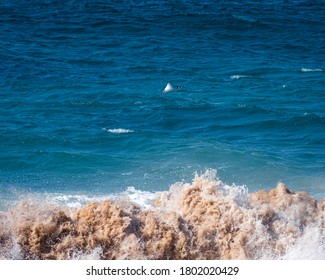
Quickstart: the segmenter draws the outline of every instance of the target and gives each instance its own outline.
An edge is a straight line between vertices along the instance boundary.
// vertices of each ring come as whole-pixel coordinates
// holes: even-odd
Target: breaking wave
[[[304,72],[321,72],[324,70],[322,69],[314,69],[302,68],[301,71]]]
[[[113,134],[119,134],[130,133],[134,132],[133,130],[120,128],[115,128],[113,129],[103,129],[106,131]]]
[[[43,203],[35,201],[23,201],[9,211],[0,212],[0,259],[325,259],[325,200],[317,201],[304,192],[293,192],[280,182],[276,188],[269,191],[263,190],[250,194],[245,186],[227,185],[218,178],[215,170],[209,170],[201,175],[196,175],[191,183],[175,183],[168,191],[156,193],[141,192],[131,188],[121,195],[101,201],[91,201],[80,207],[70,207],[55,203]]]
[[[233,75],[229,78],[233,79],[237,79],[249,77],[251,76],[245,75]]]

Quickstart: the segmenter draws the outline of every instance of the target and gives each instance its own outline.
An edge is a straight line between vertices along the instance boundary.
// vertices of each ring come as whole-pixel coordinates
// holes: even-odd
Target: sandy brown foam
[[[239,188],[226,186],[220,181],[205,176],[195,177],[192,184],[176,184],[167,192],[158,193],[152,206],[148,211],[127,200],[112,200],[90,203],[79,209],[74,209],[38,203],[23,202],[10,211],[0,213],[0,259],[16,258],[29,259],[68,259],[89,258],[112,259],[275,259],[291,256],[306,246],[305,242],[310,242],[308,235],[312,234],[319,254],[315,258],[324,258],[325,201],[318,202],[304,192],[293,192],[281,183],[270,191],[263,190],[250,194]]]

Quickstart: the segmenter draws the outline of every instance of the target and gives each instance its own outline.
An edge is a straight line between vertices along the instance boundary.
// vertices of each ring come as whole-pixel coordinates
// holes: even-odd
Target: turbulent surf
[[[304,192],[293,192],[280,182],[275,188],[268,191],[262,190],[250,194],[244,186],[228,186],[217,178],[215,171],[211,170],[200,176],[196,176],[192,183],[179,183],[172,185],[169,191],[156,193],[150,204],[146,206],[132,202],[125,197],[98,202],[91,202],[79,208],[70,208],[52,204],[46,205],[36,202],[22,202],[9,211],[1,212],[0,241],[0,256],[4,259],[131,259],[284,259],[321,259],[325,257],[325,200],[317,201]]]

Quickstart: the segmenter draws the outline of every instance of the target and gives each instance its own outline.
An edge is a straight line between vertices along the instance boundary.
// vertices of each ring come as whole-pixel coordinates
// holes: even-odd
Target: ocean
[[[2,0],[0,7],[0,259],[249,259],[325,259],[325,47],[325,2],[321,0],[224,1],[164,0],[132,0],[128,1],[86,0]],[[176,89],[162,93],[168,82]]]

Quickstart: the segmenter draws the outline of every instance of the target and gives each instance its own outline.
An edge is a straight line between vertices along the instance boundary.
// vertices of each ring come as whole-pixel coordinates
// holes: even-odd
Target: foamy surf
[[[42,200],[49,204],[58,205],[56,206],[71,208],[80,208],[90,203],[97,202],[103,202],[109,200],[115,201],[122,200],[128,201],[137,205],[144,209],[148,209],[152,207],[152,203],[156,197],[156,193],[152,192],[137,190],[133,187],[129,187],[123,192],[114,194],[104,195],[96,195],[84,194],[80,195],[74,194],[47,194],[45,198],[37,197],[29,198],[28,201],[32,202],[40,201]]]
[[[201,175],[196,175],[191,183],[175,183],[168,191],[156,193],[143,192],[130,188],[125,192],[105,200],[91,201],[79,207],[64,206],[60,203],[46,203],[38,201],[23,201],[9,211],[0,212],[0,259],[183,259],[325,259],[324,236],[325,222],[325,200],[317,201],[304,192],[292,192],[282,183],[270,191],[261,190],[250,194],[245,186],[227,185],[218,178],[215,170],[209,170]]]

